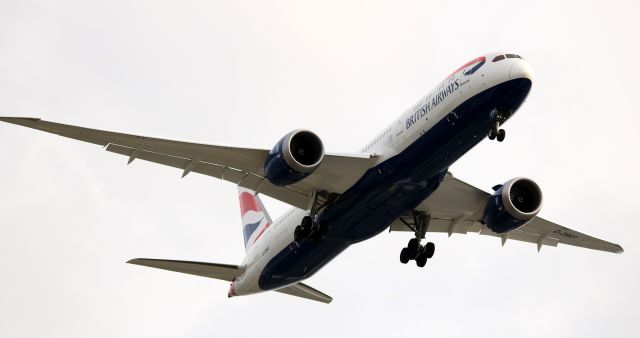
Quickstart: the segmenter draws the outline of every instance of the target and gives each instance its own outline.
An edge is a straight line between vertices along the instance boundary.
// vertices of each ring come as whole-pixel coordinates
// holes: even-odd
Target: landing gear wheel
[[[305,228],[310,228],[312,224],[312,221],[310,216],[304,216],[301,222],[301,226]]]
[[[303,220],[300,225],[297,226],[294,231],[294,239],[297,243],[298,242],[309,236],[311,231],[311,226],[306,224],[308,223],[303,219]]]
[[[408,248],[404,248],[401,250],[400,257],[400,262],[403,264],[407,264],[410,259],[410,254],[409,256]]]
[[[420,254],[416,257],[416,265],[421,268],[425,266],[427,261],[427,257],[424,252]]]
[[[490,140],[494,140],[497,136],[494,130],[495,129],[491,129],[489,132],[488,137]]]
[[[425,246],[425,250],[424,254],[426,258],[430,258],[429,259],[433,257],[435,250],[435,244],[431,242],[428,242]]]
[[[302,236],[302,231],[301,226],[297,226],[294,231],[294,240],[297,242],[301,240]]]
[[[504,129],[500,129],[498,132],[497,136],[497,140],[498,142],[502,142],[505,138],[506,134],[506,131]]]
[[[418,239],[416,238],[414,238],[410,240],[407,247],[409,256],[414,259],[417,255],[420,248],[420,244]]]

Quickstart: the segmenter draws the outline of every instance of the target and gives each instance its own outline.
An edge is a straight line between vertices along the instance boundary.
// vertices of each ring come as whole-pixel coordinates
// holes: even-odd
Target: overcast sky
[[[0,332],[3,337],[315,337],[357,336],[510,337],[636,337],[640,310],[640,256],[638,128],[638,41],[640,8],[636,1],[533,1],[520,4],[513,1],[209,1],[60,1],[4,0],[0,2],[0,116],[33,116],[59,122],[180,140],[271,147],[283,134],[299,127],[315,130],[331,152],[354,152],[450,72],[478,55],[497,50],[519,53],[533,65],[537,77],[529,99],[506,125],[507,139],[503,143],[483,141],[450,169],[456,176],[486,190],[515,176],[529,176],[540,184],[546,201],[540,216],[622,245],[626,253],[617,255],[563,246],[536,251],[535,245],[511,242],[501,248],[499,239],[468,235],[430,235],[437,252],[424,269],[398,263],[399,252],[411,236],[407,233],[385,233],[349,249],[306,282],[335,298],[330,306],[275,293],[226,299],[229,283],[125,264],[130,258],[149,257],[239,264],[244,254],[235,185],[194,173],[181,180],[179,170],[137,161],[126,167],[127,158],[105,152],[100,147],[7,124],[0,124]],[[285,211],[288,206],[269,199],[266,204],[274,217]]]

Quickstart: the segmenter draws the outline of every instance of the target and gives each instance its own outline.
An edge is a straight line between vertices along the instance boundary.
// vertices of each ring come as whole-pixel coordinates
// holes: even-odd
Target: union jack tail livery
[[[259,197],[255,195],[255,192],[246,188],[238,187],[238,191],[241,214],[245,249],[247,252],[251,246],[257,241],[258,241],[271,224],[273,223],[269,215]]]

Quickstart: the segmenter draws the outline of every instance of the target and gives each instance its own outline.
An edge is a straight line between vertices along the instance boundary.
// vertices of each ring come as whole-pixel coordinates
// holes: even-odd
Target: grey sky
[[[180,180],[181,171],[138,161],[126,166],[126,158],[104,152],[100,147],[0,123],[0,337],[261,337],[304,336],[567,337],[636,337],[640,298],[638,200],[638,56],[639,6],[635,1],[541,1],[522,3],[507,1],[430,2],[422,1],[327,1],[310,3],[299,1],[4,1],[0,2],[0,115],[41,117],[48,120],[173,139],[269,147],[289,130],[306,127],[319,133],[329,151],[353,152],[456,67],[488,51],[515,51],[531,62],[538,76],[528,101],[506,126],[506,142],[482,142],[450,169],[456,176],[486,190],[517,175],[537,180],[546,196],[542,216],[587,233],[622,244],[626,253],[615,255],[569,247],[545,248],[538,254],[534,245],[509,242],[502,248],[498,239],[469,235],[433,235],[437,253],[424,269],[398,263],[398,254],[410,235],[385,233],[349,249],[307,282],[335,298],[329,306],[278,294],[226,299],[227,283],[124,264],[131,257],[148,257],[239,263],[244,253],[234,185],[194,174]],[[268,208],[275,217],[287,206],[269,199]]]

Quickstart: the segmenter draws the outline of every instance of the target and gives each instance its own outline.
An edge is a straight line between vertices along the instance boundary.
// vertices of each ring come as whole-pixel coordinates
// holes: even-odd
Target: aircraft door
[[[395,135],[394,139],[392,143],[395,144],[399,144],[403,142],[405,137],[405,125],[404,120],[401,118],[397,121],[396,126]]]

